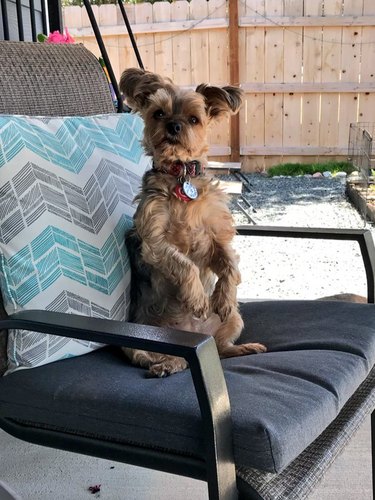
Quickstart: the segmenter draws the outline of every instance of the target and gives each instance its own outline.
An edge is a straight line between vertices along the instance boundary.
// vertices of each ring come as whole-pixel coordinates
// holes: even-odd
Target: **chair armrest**
[[[21,329],[56,335],[112,345],[146,350],[184,357],[189,357],[196,350],[203,348],[204,344],[214,340],[210,337],[199,333],[185,332],[168,328],[162,328],[126,322],[49,311],[37,310],[29,310],[15,313],[0,321],[0,329]]]
[[[213,469],[208,472],[214,477],[218,477],[218,481],[213,481],[211,487],[216,489],[215,483],[219,485],[219,490],[229,483],[233,490],[228,498],[235,498],[235,473],[233,453],[231,415],[229,399],[223,372],[214,338],[208,335],[123,322],[48,311],[32,310],[18,312],[0,321],[0,329],[21,329],[86,340],[118,346],[124,346],[184,357],[189,364],[201,412],[207,446],[208,467]],[[222,495],[225,491],[215,491],[216,498]]]
[[[295,238],[335,240],[355,241],[359,244],[366,274],[367,286],[367,297],[369,303],[375,303],[375,247],[371,232],[365,229],[317,228],[295,227],[247,225],[236,226],[237,235],[251,236]]]

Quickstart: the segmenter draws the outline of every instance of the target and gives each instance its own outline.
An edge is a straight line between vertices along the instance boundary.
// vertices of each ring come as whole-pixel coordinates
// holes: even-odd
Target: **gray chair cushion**
[[[222,360],[232,408],[235,455],[237,465],[275,472],[282,470],[327,427],[367,375],[375,362],[375,306],[337,302],[293,301],[248,302],[241,307],[246,326],[241,341],[263,341],[269,349],[268,353]],[[91,434],[115,441],[137,443],[195,456],[205,456],[199,409],[189,371],[182,372],[165,379],[152,379],[145,377],[145,370],[129,365],[117,350],[105,348],[91,354],[12,374],[0,380],[0,417],[11,417],[55,428]]]

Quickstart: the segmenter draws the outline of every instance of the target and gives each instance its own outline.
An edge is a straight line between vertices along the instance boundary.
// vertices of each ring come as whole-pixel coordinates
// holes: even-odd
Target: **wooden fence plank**
[[[173,53],[171,33],[161,34],[158,33],[154,35],[155,49],[155,57],[157,61],[156,67],[156,71],[166,77],[173,78]],[[153,21],[157,23],[160,22],[169,22],[171,19],[171,10],[169,2],[158,1],[153,4]]]
[[[375,30],[374,26],[362,27],[361,52],[361,82],[368,82],[373,84],[375,81]],[[359,121],[370,122],[375,122],[375,91],[369,91],[359,95],[358,117]],[[371,15],[375,17],[375,2],[372,0],[364,0],[363,13],[367,15]]]
[[[108,36],[105,41],[105,45],[111,65],[113,70],[116,75],[120,74],[120,63],[119,38],[117,34],[112,36]],[[103,6],[99,6],[98,13],[99,15],[98,22],[100,26],[110,26],[114,24],[115,21],[117,25],[117,17],[118,15],[117,10],[120,8],[114,4]]]
[[[78,6],[72,6],[68,9],[63,9],[64,26],[67,26],[71,32],[73,32],[75,28],[81,28],[82,26],[82,8]]]
[[[341,37],[342,35],[340,27],[324,27],[322,41],[322,83],[324,87],[321,91],[323,92],[321,96],[321,113],[319,137],[319,142],[321,146],[327,147],[338,143],[339,123],[339,92],[343,90],[343,85],[340,81],[341,67]],[[341,0],[332,0],[325,3],[325,7],[324,14],[328,16],[340,15],[342,7]],[[336,92],[330,95],[327,90],[332,81],[331,88],[336,87]]]
[[[173,81],[179,85],[190,85],[192,81],[191,76],[191,58],[190,35],[189,31],[185,32],[172,34],[172,47],[173,53],[172,57],[173,63]],[[189,3],[184,0],[177,0],[171,4],[171,18],[179,21],[188,20],[190,14]]]
[[[210,81],[209,72],[209,37],[208,30],[201,30],[197,31],[193,30],[190,34],[191,46],[191,78],[192,82],[195,86],[201,83],[207,83]],[[208,2],[202,2],[202,0],[191,0],[190,5],[190,16],[194,21],[196,23],[202,23],[208,15]]]
[[[275,83],[283,81],[283,71],[284,53],[283,38],[284,32],[283,28],[275,27],[276,26],[265,29],[265,82],[273,82]],[[282,145],[283,125],[283,95],[278,93],[265,95],[265,145],[272,146],[277,146]],[[268,16],[282,15],[283,11],[283,0],[266,0],[265,5],[265,15]]]
[[[303,82],[321,83],[322,51],[322,32],[320,27],[305,27],[303,41]],[[317,93],[307,93],[302,96],[302,143],[306,146],[319,146],[320,111],[320,95]],[[321,15],[322,2],[305,2],[305,16],[316,16]]]
[[[360,46],[362,29],[358,27],[343,27],[342,29],[341,78],[341,82],[352,81],[359,81],[360,69]],[[340,146],[347,145],[348,143],[349,127],[351,122],[357,121],[358,117],[358,93],[351,94],[340,94],[340,101],[339,124],[339,136],[338,141]],[[343,4],[344,14],[356,15],[361,15],[363,7],[363,0],[346,0]]]
[[[137,44],[145,69],[151,71],[155,72],[155,49],[154,34],[150,31],[146,34],[139,34],[135,35]],[[140,24],[151,24],[153,20],[153,11],[151,3],[145,2],[146,3],[137,4],[135,9],[135,25]],[[122,62],[124,69],[129,62],[125,58]],[[128,37],[124,37],[129,45],[130,42]],[[132,29],[133,31],[134,26],[133,24]]]
[[[119,70],[114,72],[120,75],[126,68],[133,67],[138,67],[138,62],[135,54],[129,37],[118,36],[117,38],[118,48],[119,46],[118,64]],[[124,4],[129,21],[133,18],[135,23],[135,10],[133,5]],[[124,21],[121,14],[118,9],[117,13],[118,15],[118,22],[124,25]],[[104,39],[106,46],[107,44],[107,39],[109,43],[110,37]]]
[[[230,80],[229,71],[229,58],[228,29],[217,29],[209,31],[209,82],[214,85],[222,86],[228,84]],[[209,134],[209,138],[210,144],[216,145],[221,144],[229,145],[230,127],[229,118],[214,124]],[[225,0],[210,0],[208,3],[208,15],[212,18],[219,18],[226,14],[226,4]]]
[[[288,82],[300,89],[302,85],[302,69],[303,65],[302,54],[302,37],[303,33],[302,28],[296,27],[291,30],[284,30],[284,81],[283,85],[288,86]],[[284,94],[283,113],[283,147],[293,146],[297,147],[301,146],[301,96],[290,88],[283,90]],[[303,3],[299,0],[284,0],[284,16],[296,16],[303,14]]]
[[[240,65],[240,77],[242,82],[253,82],[261,88],[264,86],[265,78],[264,72],[265,70],[265,29],[262,27],[240,29],[240,33],[242,37],[240,59],[245,63]],[[241,135],[242,140],[241,144],[251,144],[264,146],[265,140],[264,132],[265,130],[264,94],[255,92],[256,93],[247,92],[249,91],[242,86],[245,91],[245,101],[241,115],[243,120],[242,134]],[[247,1],[244,5],[245,15],[250,8],[252,14],[254,10],[261,14],[265,14],[265,0],[254,0],[251,4]]]

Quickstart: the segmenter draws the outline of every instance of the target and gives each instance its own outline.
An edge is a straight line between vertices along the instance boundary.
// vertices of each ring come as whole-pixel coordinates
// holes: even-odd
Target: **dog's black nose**
[[[168,122],[166,126],[167,132],[172,135],[176,135],[180,133],[182,129],[182,127],[181,123],[177,122]]]

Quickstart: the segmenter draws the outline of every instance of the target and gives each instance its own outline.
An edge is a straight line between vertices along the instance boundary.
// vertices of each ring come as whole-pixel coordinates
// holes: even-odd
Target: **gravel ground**
[[[236,236],[235,247],[240,256],[240,266],[243,280],[239,288],[239,298],[260,298],[313,299],[341,293],[353,293],[366,296],[366,283],[364,270],[358,245],[351,242]],[[244,197],[256,211],[249,210],[250,215],[258,225],[347,228],[368,228],[374,233],[374,228],[366,222],[345,196],[345,180],[321,178],[317,179],[302,177],[284,178],[269,178],[254,174],[245,175],[248,182],[249,191],[243,188]],[[248,220],[238,207],[234,196],[231,201],[231,208],[236,224],[249,224]],[[224,180],[236,180],[234,176],[219,176]]]

